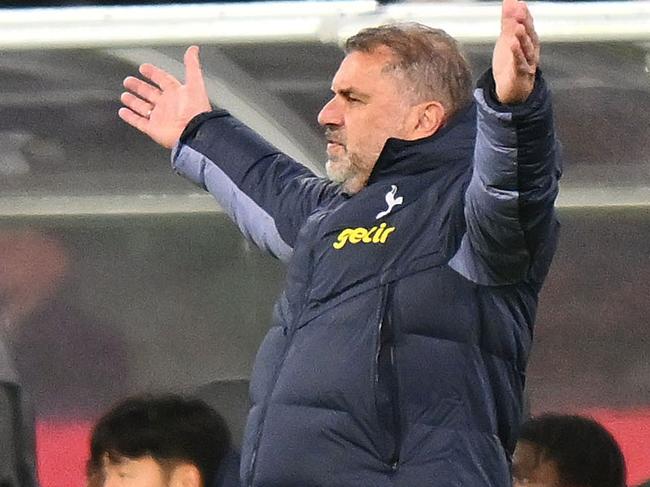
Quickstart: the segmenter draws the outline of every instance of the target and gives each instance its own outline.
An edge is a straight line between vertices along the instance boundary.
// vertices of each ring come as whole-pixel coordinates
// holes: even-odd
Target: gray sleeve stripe
[[[482,88],[478,88],[474,90],[474,97],[477,102],[485,113],[504,122],[511,122],[513,116],[512,112],[503,112],[497,111],[490,107],[488,103],[485,98],[485,93]]]
[[[472,259],[469,257],[471,254],[470,245],[468,241],[467,232],[462,237],[460,246],[458,250],[450,260],[448,266],[467,279],[478,284],[487,284],[482,282],[478,272],[476,270],[472,271],[469,264]]]
[[[294,250],[281,238],[272,216],[268,213],[246,194],[215,164],[201,153],[186,145],[181,145],[174,155],[174,165],[178,172],[204,187],[209,191],[225,212],[235,223],[240,229],[244,236],[255,244],[261,249],[268,252],[284,262],[288,262]],[[201,180],[197,179],[198,172],[202,174]]]
[[[528,264],[528,258],[519,217],[519,203],[520,193],[518,189],[517,140],[516,131],[511,127],[512,113],[495,111],[486,103],[483,90],[477,89],[474,94],[479,107],[473,172],[470,184],[465,195],[465,216],[468,228],[462,238],[460,247],[449,263],[450,267],[469,280],[482,285],[497,285],[508,284],[520,280]]]

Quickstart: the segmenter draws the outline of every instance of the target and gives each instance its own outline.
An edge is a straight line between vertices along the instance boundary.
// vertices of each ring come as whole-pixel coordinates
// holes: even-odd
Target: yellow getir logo
[[[333,246],[337,251],[338,250],[344,247],[347,243],[354,244],[362,243],[367,244],[384,244],[391,233],[395,231],[395,227],[387,227],[387,223],[382,223],[378,226],[374,226],[369,229],[361,227],[353,228],[347,228],[340,232],[335,243],[334,241]]]

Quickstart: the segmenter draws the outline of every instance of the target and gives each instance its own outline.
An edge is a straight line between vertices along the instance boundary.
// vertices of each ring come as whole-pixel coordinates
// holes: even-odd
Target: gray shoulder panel
[[[467,228],[458,250],[449,263],[450,267],[471,281],[483,285],[497,285],[508,284],[521,280],[529,264],[529,259],[519,218],[519,199],[516,131],[512,124],[512,113],[498,112],[489,107],[485,100],[483,90],[477,89],[474,96],[478,104],[477,119],[477,134],[472,177],[465,196],[465,216]]]
[[[225,212],[235,223],[240,229],[243,235],[261,249],[268,252],[284,262],[288,262],[294,250],[282,239],[272,217],[251,198],[246,194],[215,164],[201,153],[186,145],[175,146],[172,156],[173,166],[176,172],[209,191]]]

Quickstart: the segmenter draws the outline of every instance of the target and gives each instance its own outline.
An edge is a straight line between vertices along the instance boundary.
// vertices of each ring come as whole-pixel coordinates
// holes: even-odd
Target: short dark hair
[[[128,398],[121,402],[101,418],[94,427],[91,439],[91,455],[88,465],[89,476],[94,477],[102,469],[104,456],[116,463],[125,458],[134,459],[149,456],[162,465],[186,462],[197,467],[202,477],[204,486],[211,486],[215,480],[220,463],[230,449],[231,439],[229,430],[223,417],[208,405],[199,399],[170,394],[153,395],[149,394]]]
[[[469,103],[472,97],[473,80],[470,67],[457,41],[443,30],[433,28],[414,22],[404,22],[363,29],[347,40],[344,47],[346,53],[357,51],[370,52],[382,46],[389,48],[395,57],[395,63],[390,67],[402,73],[410,83],[417,102],[432,100],[439,101],[445,108],[448,118]]]
[[[590,487],[626,487],[626,469],[623,455],[615,439],[603,426],[591,418],[575,415],[564,415],[547,413],[529,420],[522,426],[519,439],[535,444],[543,460],[551,460],[555,462],[561,480],[569,484]]]

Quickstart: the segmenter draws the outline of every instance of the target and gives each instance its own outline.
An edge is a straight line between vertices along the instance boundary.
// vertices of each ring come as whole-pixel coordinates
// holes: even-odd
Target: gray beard
[[[352,176],[353,174],[351,167],[346,168],[346,170],[337,170],[333,168],[333,164],[331,160],[328,160],[325,165],[327,177],[333,182],[338,184],[342,184]]]
[[[329,180],[341,185],[342,189],[348,193],[353,194],[359,192],[365,185],[369,174],[364,176],[363,171],[356,165],[348,161],[348,165],[344,167],[333,168],[334,163],[328,160],[326,164],[326,172]]]
[[[329,180],[339,184],[343,184],[347,181],[357,176],[358,171],[356,167],[348,159],[346,167],[341,166],[339,162],[339,167],[333,167],[338,163],[335,163],[330,160],[329,159],[325,165],[325,171],[327,172],[327,176]]]

